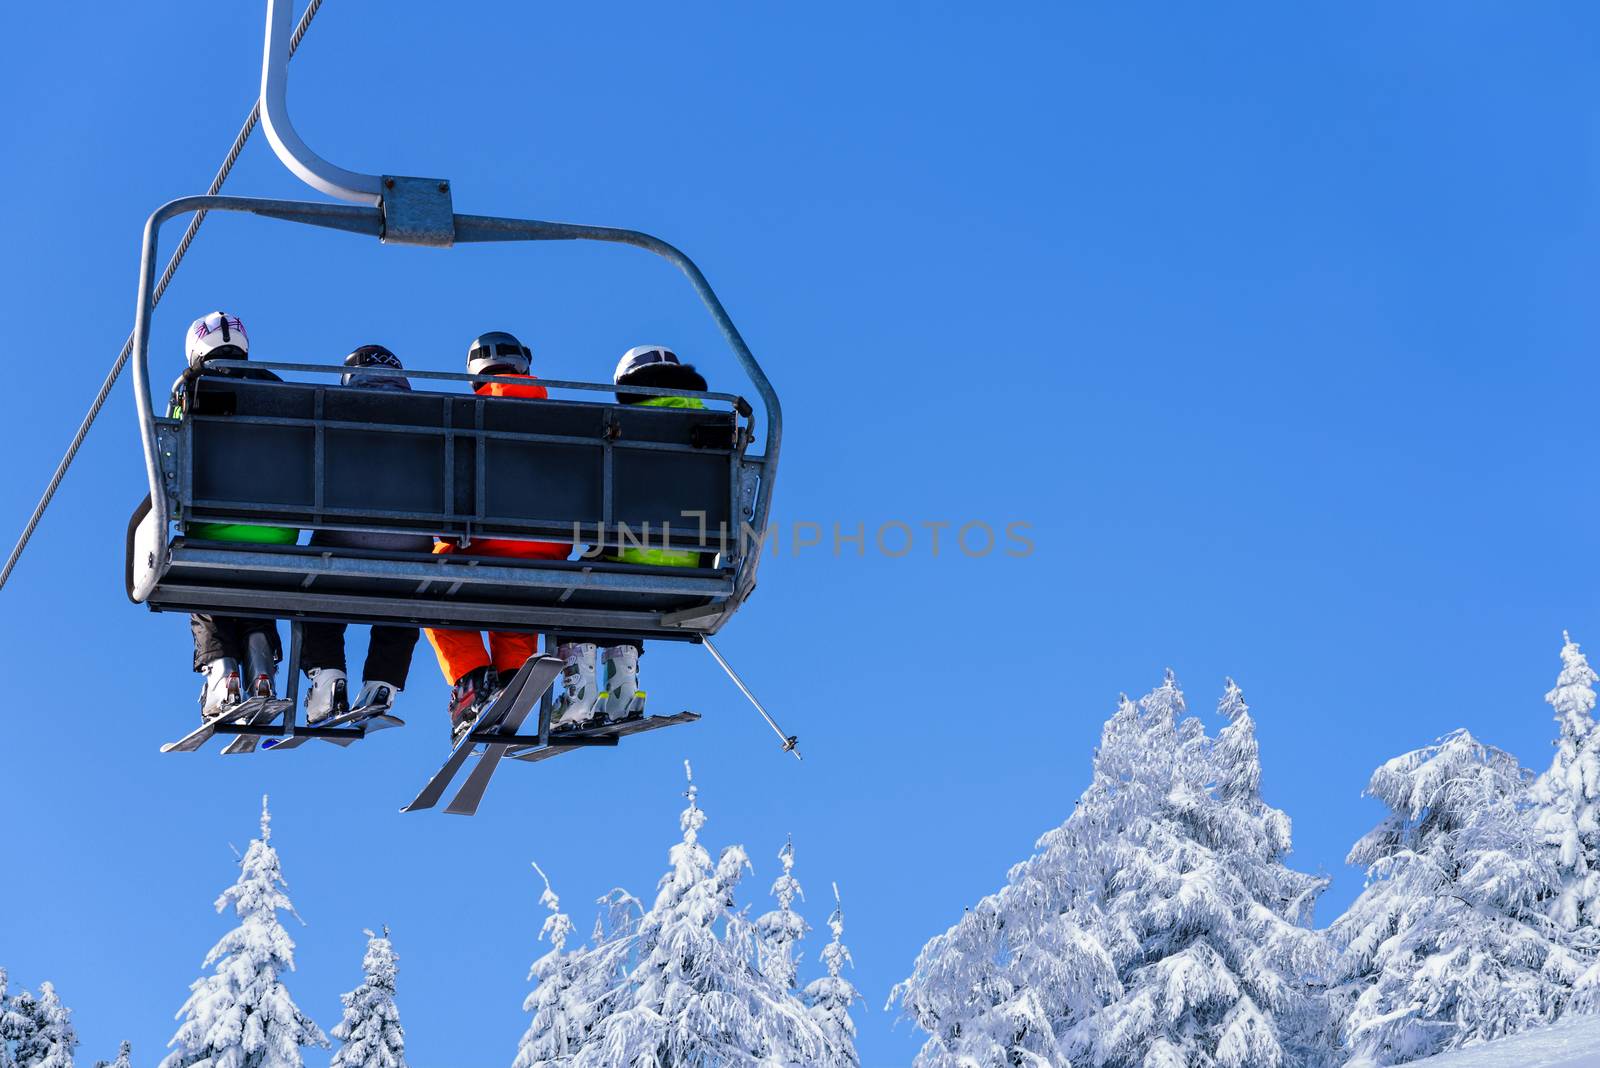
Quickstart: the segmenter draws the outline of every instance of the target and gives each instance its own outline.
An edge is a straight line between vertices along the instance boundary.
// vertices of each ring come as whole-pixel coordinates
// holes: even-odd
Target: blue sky
[[[676,833],[684,758],[694,761],[712,844],[745,843],[757,864],[744,900],[761,910],[788,833],[820,928],[833,879],[845,893],[866,1064],[904,1063],[917,1036],[877,1010],[922,943],[994,887],[1086,785],[1092,745],[1120,690],[1143,693],[1170,664],[1209,721],[1226,674],[1238,679],[1259,718],[1267,797],[1295,818],[1297,866],[1333,875],[1324,923],[1360,891],[1343,853],[1379,814],[1359,793],[1374,765],[1460,725],[1542,767],[1555,729],[1540,698],[1555,679],[1562,628],[1600,644],[1595,578],[1596,182],[1599,14],[1584,4],[974,6],[388,5],[330,0],[295,63],[290,100],[307,141],[351,169],[450,177],[458,210],[642,227],[677,243],[699,261],[784,396],[788,432],[775,506],[779,524],[1028,523],[1036,550],[1024,559],[931,552],[925,537],[902,559],[783,548],[721,646],[804,745],[804,765],[788,760],[703,652],[658,648],[643,665],[654,703],[703,712],[701,724],[502,775],[475,820],[395,813],[443,753],[445,685],[421,653],[403,707],[412,725],[359,746],[234,760],[156,754],[195,715],[185,621],[130,607],[120,589],[122,526],[144,488],[130,393],[122,383],[1,601],[8,879],[0,880],[0,963],[26,986],[50,977],[75,1010],[87,1062],[132,1038],[139,1063],[154,1063],[204,952],[225,927],[209,910],[270,791],[286,870],[304,920],[294,995],[327,1026],[358,973],[363,927],[389,923],[402,963],[401,1007],[417,1065],[508,1063],[538,926],[536,858],[586,930],[589,900],[618,884],[648,896]],[[12,202],[0,310],[11,394],[4,528],[17,530],[131,324],[139,227],[162,200],[203,189],[255,92],[259,5],[159,0],[83,13],[41,4],[18,10],[0,83]],[[176,374],[187,320],[220,305],[245,317],[258,355],[333,360],[361,342],[386,342],[412,366],[454,370],[472,334],[510,328],[532,344],[545,375],[599,378],[632,343],[669,342],[730,389],[737,371],[679,278],[631,250],[569,247],[415,250],[250,220],[210,221],[154,322],[159,383]],[[297,191],[257,139],[228,189],[267,196]]]

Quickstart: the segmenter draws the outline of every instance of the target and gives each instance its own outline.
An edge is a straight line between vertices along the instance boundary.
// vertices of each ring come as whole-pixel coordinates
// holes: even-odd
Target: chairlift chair
[[[133,346],[134,391],[150,495],[128,525],[126,573],[127,596],[153,610],[283,618],[295,625],[312,620],[604,636],[610,639],[704,641],[730,620],[754,590],[780,452],[783,416],[776,392],[702,273],[686,255],[661,239],[635,230],[455,213],[448,180],[355,174],[328,163],[304,145],[287,117],[286,92],[290,0],[269,0],[261,98],[262,125],[280,159],[308,184],[349,204],[212,195],[183,197],[157,208],[144,227]],[[703,410],[616,404],[611,384],[540,380],[555,396],[542,401],[451,392],[496,377],[408,369],[412,381],[437,386],[403,391],[350,389],[336,383],[344,365],[225,361],[220,365],[334,377],[332,381],[276,382],[210,376],[191,380],[189,401],[176,419],[158,415],[151,396],[149,349],[158,240],[167,221],[196,212],[232,212],[375,237],[382,243],[441,247],[480,242],[600,241],[641,248],[678,267],[710,314],[761,399],[761,453],[750,455],[757,427],[751,405],[737,394],[630,387],[630,393],[698,397]],[[202,523],[250,523],[314,530],[426,533],[457,540],[461,552],[438,554],[206,541],[188,533]],[[484,538],[575,542],[591,547],[586,558],[564,561],[475,556],[471,543]],[[597,557],[642,539],[653,546],[699,551],[709,567],[652,569]],[[292,712],[281,725],[221,724],[219,734],[294,733]],[[299,663],[290,662],[287,697],[293,700]]]

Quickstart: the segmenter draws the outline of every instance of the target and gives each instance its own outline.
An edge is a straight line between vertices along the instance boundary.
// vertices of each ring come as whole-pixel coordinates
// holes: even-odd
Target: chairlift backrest
[[[187,462],[176,515],[183,522],[253,522],[300,528],[333,528],[355,524],[419,531],[469,542],[475,538],[518,538],[615,545],[623,535],[657,545],[717,552],[737,533],[741,459],[746,433],[734,411],[644,407],[563,399],[511,399],[415,390],[407,392],[202,376],[194,384],[188,418],[180,424],[179,443]]]

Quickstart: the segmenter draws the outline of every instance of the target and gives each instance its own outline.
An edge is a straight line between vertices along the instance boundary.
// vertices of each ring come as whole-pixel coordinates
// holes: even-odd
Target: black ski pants
[[[371,631],[368,650],[362,674],[362,681],[384,681],[404,690],[415,646],[420,636],[419,628],[382,625],[373,625]],[[347,624],[340,623],[308,622],[303,625],[302,663],[305,670],[332,668],[342,671],[346,670],[344,639]]]
[[[242,671],[246,665],[248,637],[254,633],[263,633],[268,636],[275,661],[282,660],[282,650],[275,620],[263,619],[193,614],[190,621],[194,642],[194,669],[197,673],[205,671],[205,665],[212,661],[223,658],[232,658],[239,662]]]

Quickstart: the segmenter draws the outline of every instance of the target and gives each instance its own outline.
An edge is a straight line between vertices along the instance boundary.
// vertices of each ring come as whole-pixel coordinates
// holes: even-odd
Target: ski
[[[685,711],[671,716],[654,716],[613,723],[601,727],[575,731],[567,735],[552,735],[549,745],[542,747],[522,747],[508,755],[512,759],[533,762],[542,761],[584,748],[612,744],[621,738],[670,726],[695,722],[702,718],[697,712]],[[563,738],[584,740],[563,743]]]
[[[293,708],[293,700],[277,698],[251,698],[251,702],[260,702],[256,711],[242,720],[243,725],[252,726],[269,724],[281,716],[292,714]],[[231,743],[222,750],[222,755],[233,755],[253,753],[261,740],[260,736],[252,734],[238,734]]]
[[[509,744],[487,743],[471,773],[444,810],[447,814],[472,815],[477,811],[491,778],[506,754],[513,746]],[[541,687],[532,676],[497,726],[488,729],[494,733],[513,738],[531,712],[536,708],[561,669],[561,663],[556,661],[555,669]],[[473,732],[481,735],[486,732],[480,730]]]
[[[531,657],[504,688],[470,733],[454,748],[445,762],[410,803],[402,808],[402,812],[423,810],[434,806],[476,747],[472,736],[495,728],[519,698],[529,682],[537,677],[538,693],[549,687],[561,670],[562,662],[559,658],[545,655]]]
[[[251,698],[217,715],[178,740],[164,744],[160,748],[161,753],[180,752],[193,752],[202,747],[215,733],[217,726],[235,722],[258,711],[257,703],[266,700],[262,698]]]

